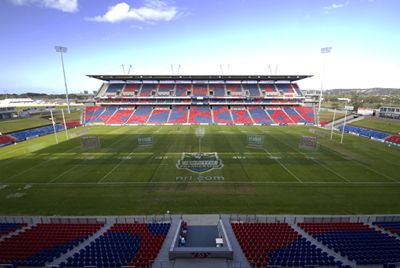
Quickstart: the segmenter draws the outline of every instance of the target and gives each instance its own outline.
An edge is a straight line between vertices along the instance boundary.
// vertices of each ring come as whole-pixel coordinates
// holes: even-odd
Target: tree
[[[339,107],[339,103],[335,102],[334,101],[331,105],[331,108],[334,109],[338,109]]]

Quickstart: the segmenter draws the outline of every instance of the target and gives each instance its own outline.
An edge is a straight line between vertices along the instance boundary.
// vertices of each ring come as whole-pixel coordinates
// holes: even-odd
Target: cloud
[[[331,6],[320,8],[323,10],[333,9],[342,7],[345,5],[341,4],[337,5],[336,4],[332,4]]]
[[[136,28],[141,30],[144,28],[142,26],[132,25],[131,28]]]
[[[141,21],[149,23],[153,23],[156,21],[169,21],[177,16],[178,11],[178,7],[170,6],[167,2],[159,0],[145,0],[144,5],[138,8],[132,8],[127,4],[123,2],[109,8],[109,10],[102,16],[97,16],[93,18],[84,18],[87,20],[91,20],[101,22],[109,22],[113,23],[122,21],[127,20],[134,20]]]
[[[322,12],[325,14],[326,14],[330,13],[327,11]]]
[[[34,4],[41,7],[58,9],[64,12],[68,12],[72,13],[78,11],[78,0],[9,0],[13,3],[17,5],[27,5]]]

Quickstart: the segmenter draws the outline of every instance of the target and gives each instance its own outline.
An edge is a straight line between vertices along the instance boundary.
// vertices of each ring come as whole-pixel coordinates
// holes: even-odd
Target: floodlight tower
[[[320,112],[321,105],[322,99],[322,93],[323,85],[324,73],[325,69],[326,57],[327,53],[330,53],[332,49],[332,47],[324,47],[326,48],[321,48],[321,53],[324,54],[325,54],[324,61],[323,71],[322,76],[321,87],[319,103],[319,107],[318,112]]]
[[[57,46],[55,46],[56,52],[60,52],[61,56],[63,72],[65,85],[66,94],[67,108],[69,114],[70,114],[70,110],[68,94],[67,85],[66,79],[64,66],[62,53],[67,53],[67,47]]]

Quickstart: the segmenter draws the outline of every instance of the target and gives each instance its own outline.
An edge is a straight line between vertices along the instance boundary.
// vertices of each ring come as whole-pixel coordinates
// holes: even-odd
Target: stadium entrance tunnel
[[[175,260],[175,262],[190,259],[190,263],[197,262],[195,261],[202,262],[206,259],[223,260],[226,266],[226,260],[233,260],[233,250],[224,226],[221,220],[218,221],[217,225],[187,226],[186,223],[180,220],[169,251],[169,260]]]

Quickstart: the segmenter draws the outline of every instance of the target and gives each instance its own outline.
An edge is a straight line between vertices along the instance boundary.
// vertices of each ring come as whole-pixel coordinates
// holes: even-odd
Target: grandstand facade
[[[88,101],[82,124],[138,125],[207,124],[294,125],[315,124],[315,115],[314,108],[305,106],[305,97],[296,82],[312,76],[246,76],[242,75],[230,76],[226,75],[220,76],[198,76],[164,75],[160,76],[150,75],[88,75],[88,77],[94,78],[104,81],[92,103]]]

